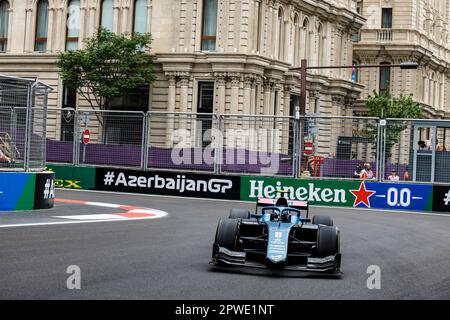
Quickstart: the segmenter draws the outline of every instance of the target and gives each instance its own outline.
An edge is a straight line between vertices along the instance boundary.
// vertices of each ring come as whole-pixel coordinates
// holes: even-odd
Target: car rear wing
[[[297,209],[306,211],[306,215],[308,216],[309,207],[309,203],[307,201],[291,200],[287,200],[288,202],[289,207]],[[256,207],[257,211],[259,207],[275,206],[277,199],[265,198],[258,198]]]

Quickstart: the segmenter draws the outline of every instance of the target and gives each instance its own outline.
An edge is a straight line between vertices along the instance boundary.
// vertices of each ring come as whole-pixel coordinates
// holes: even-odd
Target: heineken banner
[[[368,189],[366,191],[371,208],[387,209],[392,210],[403,210],[426,211],[432,211],[433,201],[433,187],[430,185],[410,184],[391,183],[366,182],[365,185]]]
[[[289,198],[298,200],[309,201],[311,205],[383,209],[426,211],[431,211],[433,203],[432,198],[432,186],[394,183],[384,183],[361,181],[309,180],[286,178],[242,177],[241,186],[241,200],[255,200],[259,197],[263,197],[274,198],[279,196],[278,190],[285,190]]]

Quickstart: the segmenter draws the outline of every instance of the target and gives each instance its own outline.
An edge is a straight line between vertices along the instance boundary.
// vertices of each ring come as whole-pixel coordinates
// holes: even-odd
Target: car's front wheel
[[[239,225],[240,221],[237,219],[220,219],[217,227],[215,239],[213,253],[213,257],[215,253],[214,249],[218,248],[217,246],[225,248],[232,251],[235,251],[237,247],[239,230]]]
[[[340,233],[338,228],[334,226],[327,226],[323,225],[319,226],[318,233],[318,237],[317,250],[318,258],[322,258],[333,255],[339,253],[340,249]]]

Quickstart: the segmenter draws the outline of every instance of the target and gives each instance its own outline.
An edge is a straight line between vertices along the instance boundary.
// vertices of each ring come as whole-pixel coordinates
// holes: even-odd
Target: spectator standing
[[[420,140],[418,143],[418,150],[431,150],[431,147],[424,142],[426,141]]]
[[[399,177],[396,170],[394,168],[391,172],[391,174],[388,178],[389,181],[397,182],[399,181]]]
[[[409,179],[409,173],[408,169],[406,169],[403,176],[403,180],[408,181]]]
[[[356,168],[353,174],[353,178],[358,179],[362,178],[361,177],[361,174],[363,167],[362,163],[361,165],[360,163]]]
[[[440,141],[436,140],[436,151],[446,151],[446,148],[444,144],[438,142]]]
[[[361,178],[364,179],[374,179],[374,174],[369,163],[365,163],[364,165],[364,169],[361,172]]]

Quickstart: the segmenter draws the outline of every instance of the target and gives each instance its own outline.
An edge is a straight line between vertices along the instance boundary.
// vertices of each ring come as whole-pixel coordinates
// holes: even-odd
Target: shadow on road
[[[225,267],[219,266],[214,266],[210,265],[208,271],[214,273],[229,273],[245,275],[256,276],[263,276],[273,278],[295,278],[316,279],[320,279],[339,280],[343,279],[343,273],[333,274],[329,274],[317,272],[295,271],[278,270],[268,269],[248,268],[236,266]]]

